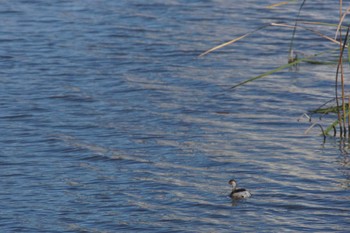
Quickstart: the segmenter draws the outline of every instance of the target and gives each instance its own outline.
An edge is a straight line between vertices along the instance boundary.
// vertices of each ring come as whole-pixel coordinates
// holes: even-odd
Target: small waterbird
[[[232,187],[232,191],[229,196],[233,199],[240,199],[247,198],[251,197],[251,193],[247,190],[242,188],[237,188],[237,182],[233,179],[232,179],[228,182]]]

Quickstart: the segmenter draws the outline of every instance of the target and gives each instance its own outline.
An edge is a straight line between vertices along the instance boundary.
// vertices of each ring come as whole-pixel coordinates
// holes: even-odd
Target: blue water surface
[[[267,27],[231,45],[200,58],[199,54],[210,48],[235,38],[271,22],[288,23],[293,25],[300,3],[293,3],[272,9],[265,8],[277,1],[164,1],[54,0],[50,1],[14,0],[1,2],[0,13],[0,108],[0,232],[304,232],[348,232],[350,225],[350,175],[347,143],[335,138],[328,138],[324,144],[318,128],[303,134],[310,124],[306,119],[296,120],[305,112],[320,105],[334,96],[334,77],[336,65],[316,65],[305,63],[235,89],[229,89],[233,85],[287,63],[292,29],[285,27]],[[319,0],[306,3],[300,20],[334,23],[338,20],[338,5],[332,2]],[[295,49],[299,56],[307,56],[339,46],[306,30],[299,29],[296,34]],[[253,195],[250,199],[234,202],[227,196],[231,191],[227,181],[233,178],[237,180],[239,186],[249,189]],[[336,27],[323,27],[311,24],[307,26],[334,38]]]

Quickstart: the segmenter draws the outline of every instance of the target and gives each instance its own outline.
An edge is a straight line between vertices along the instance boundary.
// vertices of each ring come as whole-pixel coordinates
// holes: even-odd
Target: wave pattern
[[[301,114],[331,98],[335,67],[303,65],[296,71],[280,73],[232,91],[229,87],[243,80],[283,64],[286,60],[291,31],[272,28],[198,60],[197,55],[211,47],[241,35],[269,21],[292,21],[298,5],[290,5],[271,12],[263,7],[274,2],[239,1],[234,3],[227,1],[105,1],[28,1],[16,0],[3,2],[0,17],[4,23],[0,33],[0,99],[1,153],[0,228],[2,232],[129,232],[137,231],[154,232],[275,232],[279,231],[345,232],[349,229],[350,205],[350,184],[349,158],[343,143],[330,137],[324,145],[316,130],[309,135],[303,135],[309,123],[296,121]],[[230,188],[227,182],[234,177],[240,186],[249,189],[254,195],[248,200],[233,202],[228,196]],[[327,42],[313,39],[313,35],[300,31],[296,43],[300,50],[331,47]],[[324,14],[333,11],[325,1],[318,1],[302,16],[309,20],[324,20]]]

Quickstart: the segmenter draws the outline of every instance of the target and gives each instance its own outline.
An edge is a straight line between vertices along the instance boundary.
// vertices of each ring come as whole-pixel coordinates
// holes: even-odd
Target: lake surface
[[[348,144],[329,137],[324,144],[319,129],[315,128],[307,135],[303,134],[310,124],[306,119],[297,121],[302,114],[332,98],[336,66],[304,64],[232,90],[231,86],[286,63],[292,30],[281,27],[268,27],[232,45],[200,58],[199,54],[212,47],[242,35],[269,22],[293,23],[300,5],[293,4],[270,10],[265,7],[277,1],[243,1],[125,0],[113,1],[103,0],[47,1],[16,0],[1,1],[0,14],[0,78],[0,133],[0,232],[302,232],[348,232],[350,227],[350,158],[346,152]],[[336,23],[338,14],[337,5],[330,1],[313,1],[306,4],[301,16],[302,20]],[[303,56],[338,47],[308,31],[298,30],[294,49]],[[232,202],[228,195],[231,191],[227,181],[233,178],[237,180],[239,186],[249,189],[253,195],[250,199]],[[333,37],[336,29],[309,25]]]

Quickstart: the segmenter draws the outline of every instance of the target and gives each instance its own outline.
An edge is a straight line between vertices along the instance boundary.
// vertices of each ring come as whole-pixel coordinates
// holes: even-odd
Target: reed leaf
[[[324,134],[327,135],[329,135],[329,132],[336,127],[336,125],[340,124],[339,123],[339,120],[338,119],[336,120],[324,130]],[[345,117],[348,117],[349,113],[350,112],[346,112],[345,115]]]
[[[308,59],[304,60],[305,63],[307,63],[315,65],[336,65],[337,63],[335,60],[334,62],[328,61],[320,61]]]
[[[272,70],[266,72],[262,74],[255,77],[253,77],[237,84],[231,87],[230,89],[233,89],[248,83],[256,80],[262,78],[280,71],[284,69],[292,67],[304,61],[308,60],[313,57],[319,56],[326,53],[327,53],[331,52],[329,50],[324,52],[319,53],[303,58],[294,60],[294,61],[287,64],[285,64],[279,67]]]

